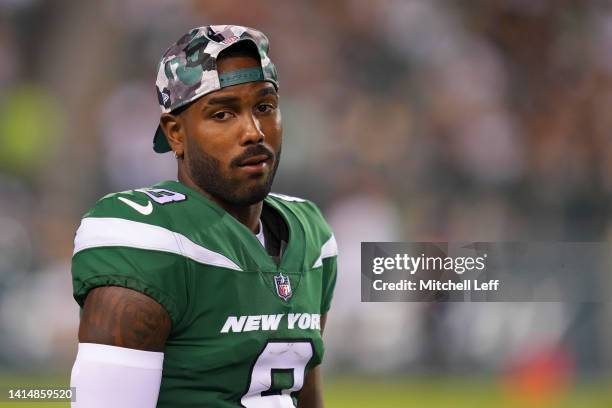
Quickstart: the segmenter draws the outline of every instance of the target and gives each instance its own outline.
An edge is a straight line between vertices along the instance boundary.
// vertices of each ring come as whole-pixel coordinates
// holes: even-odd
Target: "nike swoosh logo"
[[[152,201],[148,201],[147,205],[141,205],[135,202],[123,197],[119,197],[117,198],[135,210],[143,215],[147,215],[151,214],[153,210],[153,206],[151,202]]]

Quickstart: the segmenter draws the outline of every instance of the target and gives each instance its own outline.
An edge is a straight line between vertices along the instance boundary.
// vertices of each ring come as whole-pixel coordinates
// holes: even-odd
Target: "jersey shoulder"
[[[185,249],[187,242],[182,241],[182,235],[175,233],[171,228],[173,219],[167,215],[172,202],[178,205],[186,201],[185,195],[159,185],[109,194],[100,199],[83,217],[75,235],[72,263],[73,297],[82,307],[87,295],[91,289],[101,286],[120,286],[141,292],[155,300],[167,310],[175,328],[187,307],[187,283],[185,261]]]
[[[163,182],[152,186],[109,194],[100,199],[83,217],[76,233],[74,254],[95,245],[99,246],[118,247],[123,246],[154,250],[168,249],[172,252],[183,254],[187,244],[199,245],[208,248],[210,244],[208,229],[214,229],[216,225],[222,222],[222,215],[218,209],[195,196],[177,182]]]
[[[135,221],[150,224],[167,224],[169,216],[172,212],[180,210],[176,204],[187,201],[187,195],[181,192],[168,189],[161,183],[156,185],[108,194],[103,197],[88,211],[84,214],[83,218],[95,217],[100,218],[116,218]]]

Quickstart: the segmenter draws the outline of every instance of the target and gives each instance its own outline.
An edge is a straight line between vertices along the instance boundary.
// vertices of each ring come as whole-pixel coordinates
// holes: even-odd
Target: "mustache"
[[[248,148],[242,153],[233,159],[230,163],[230,167],[239,167],[242,162],[252,157],[261,155],[265,155],[269,159],[274,158],[274,154],[267,148],[263,144],[259,144]]]

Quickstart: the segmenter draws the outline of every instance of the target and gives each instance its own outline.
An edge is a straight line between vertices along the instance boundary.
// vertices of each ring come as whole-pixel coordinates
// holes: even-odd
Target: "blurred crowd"
[[[612,116],[606,111],[612,100],[612,4],[600,1],[550,0],[383,0],[211,2],[162,0],[83,1],[0,0],[0,347],[0,368],[69,367],[75,352],[78,309],[71,297],[70,262],[73,236],[82,214],[103,194],[176,178],[174,157],[153,153],[152,138],[159,116],[154,84],[158,60],[165,48],[191,27],[207,24],[242,24],[262,29],[271,41],[270,55],[279,72],[285,144],[274,191],[305,197],[318,203],[334,228],[341,256],[337,290],[326,333],[329,370],[383,372],[458,372],[467,368],[482,373],[510,370],[533,357],[567,362],[580,376],[609,372],[612,365],[611,311],[601,304],[360,304],[359,255],[360,241],[606,241],[612,233],[609,196],[612,190]]]

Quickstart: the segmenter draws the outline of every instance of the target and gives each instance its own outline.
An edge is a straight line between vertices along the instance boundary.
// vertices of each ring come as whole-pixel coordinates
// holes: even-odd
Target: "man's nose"
[[[265,136],[261,128],[259,120],[251,113],[249,113],[244,115],[243,123],[243,129],[241,139],[241,145],[255,144],[263,142]]]

